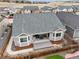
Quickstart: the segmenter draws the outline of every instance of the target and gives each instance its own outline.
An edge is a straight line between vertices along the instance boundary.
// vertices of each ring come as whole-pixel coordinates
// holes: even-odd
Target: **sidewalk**
[[[24,54],[28,55],[28,51],[29,52],[33,51],[33,48],[25,49],[17,51],[13,51],[12,49],[13,37],[11,37],[11,38],[8,45],[6,49],[6,51],[8,54],[9,55],[14,57],[15,56],[19,55]]]
[[[78,55],[79,57],[79,51],[76,52],[71,54],[67,54],[65,57],[65,59],[69,59],[76,58]]]

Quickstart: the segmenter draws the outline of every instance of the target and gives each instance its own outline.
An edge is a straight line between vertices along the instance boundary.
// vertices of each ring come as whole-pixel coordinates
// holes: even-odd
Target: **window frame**
[[[22,36],[20,37],[19,38],[19,42],[22,43],[28,43],[28,41],[28,36]],[[21,38],[27,38],[26,40],[27,40],[26,42],[21,42]]]
[[[56,35],[56,37],[60,37],[62,36],[62,33],[61,32],[57,32]],[[58,36],[57,35],[58,33]],[[59,36],[59,34],[60,34],[60,35]]]

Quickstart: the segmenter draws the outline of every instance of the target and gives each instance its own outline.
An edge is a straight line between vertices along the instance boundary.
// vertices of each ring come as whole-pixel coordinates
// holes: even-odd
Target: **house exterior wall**
[[[23,46],[27,46],[30,45],[32,43],[32,36],[23,36],[21,37],[21,36],[14,37],[14,42],[16,46],[23,47]],[[27,42],[20,42],[20,38],[24,38],[27,37]],[[28,39],[28,37],[30,38]],[[30,39],[30,40],[29,40]]]
[[[73,11],[72,7],[71,9],[68,9],[68,12],[73,12]]]
[[[40,13],[40,10],[36,10],[31,13]]]
[[[64,31],[54,31],[56,32],[50,33],[50,35],[49,39],[53,41],[57,41],[63,39],[64,33]],[[59,34],[57,33],[61,33],[61,36],[60,37],[56,37],[56,34]]]
[[[73,39],[74,30],[71,28],[67,26],[66,27],[67,31],[65,32],[71,36],[69,37],[72,37]]]
[[[67,30],[66,33],[70,35],[69,36],[75,40],[79,40],[79,29],[73,29],[67,26],[66,25]]]
[[[19,42],[19,38],[18,37],[14,37],[13,40],[14,40],[15,46],[20,46]]]
[[[40,10],[32,10],[34,11],[28,10],[21,10],[22,15],[23,14],[34,13],[40,13]],[[18,11],[17,10],[17,12],[18,12]]]
[[[77,30],[74,30],[74,35],[73,36],[74,40],[79,40],[79,29],[75,29]]]
[[[64,35],[64,32],[66,31],[54,31],[56,32],[51,32],[50,31],[48,40],[55,41],[57,41],[63,39]],[[14,40],[15,45],[20,47],[27,46],[33,43],[33,35],[29,35],[30,40],[27,40],[27,42],[20,42],[20,40],[21,36],[15,37]],[[57,37],[56,36],[57,33],[61,33],[61,36]],[[27,37],[29,36],[24,36]],[[53,34],[54,34],[54,35],[53,36]],[[39,38],[39,40],[40,40],[40,39]]]
[[[77,15],[79,15],[79,12],[78,11],[74,13]]]
[[[57,13],[59,11],[55,10],[52,10],[53,13]]]
[[[29,10],[24,10],[24,13],[28,14],[26,13],[31,13],[31,11]]]
[[[22,12],[21,11],[20,9],[16,9],[15,12],[16,13],[18,14]]]
[[[24,14],[25,13],[22,9],[21,12],[21,14]]]

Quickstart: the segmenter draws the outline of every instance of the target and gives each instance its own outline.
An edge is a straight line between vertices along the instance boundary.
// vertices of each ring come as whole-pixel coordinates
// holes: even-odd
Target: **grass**
[[[59,55],[55,55],[51,56],[48,56],[44,59],[64,59],[64,57]]]

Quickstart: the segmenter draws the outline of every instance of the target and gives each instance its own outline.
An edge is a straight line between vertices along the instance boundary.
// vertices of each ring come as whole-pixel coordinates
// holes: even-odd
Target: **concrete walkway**
[[[67,54],[65,57],[65,59],[71,59],[75,57],[75,59],[78,55],[79,57],[79,51],[76,52],[71,54]]]
[[[11,47],[12,47],[13,39],[13,37],[11,37],[11,38],[8,45],[6,49],[6,51],[8,54],[9,55],[13,57],[19,55],[24,54],[28,55],[29,52],[33,51],[33,48],[25,49],[17,51],[13,51]]]

